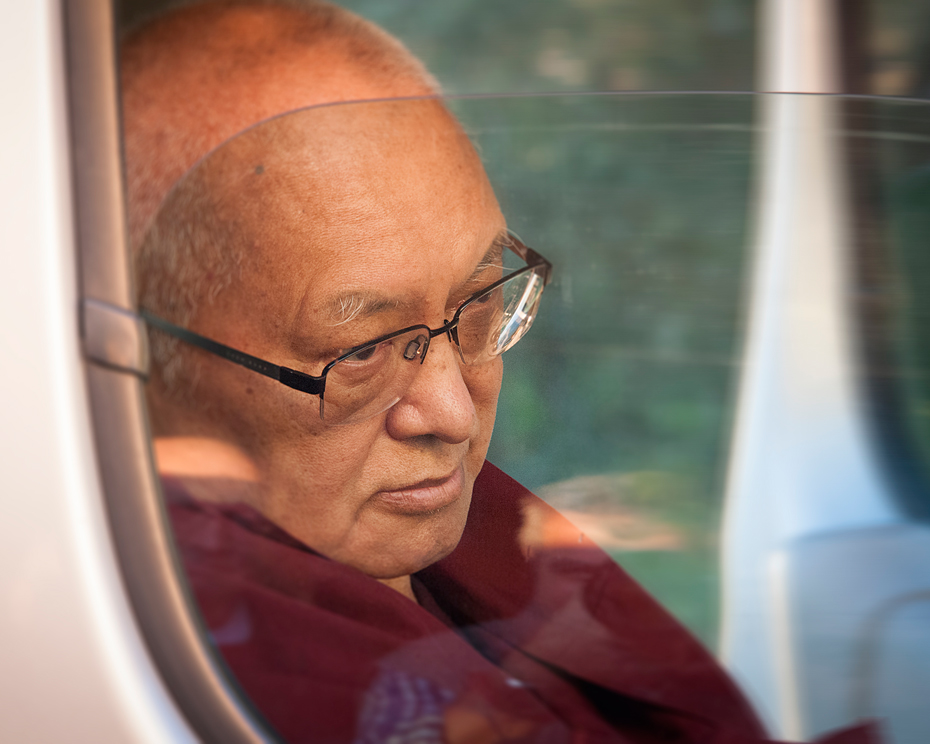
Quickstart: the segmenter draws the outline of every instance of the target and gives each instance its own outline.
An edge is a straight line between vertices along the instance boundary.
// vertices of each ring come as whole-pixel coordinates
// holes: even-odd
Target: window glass
[[[441,4],[408,0],[340,0],[338,4],[372,21],[400,38],[426,65],[448,94],[605,90],[708,90],[751,91],[755,86],[756,3],[751,0],[715,0],[699,3],[682,0],[651,0],[647,2],[606,2],[602,0],[509,0],[506,4],[489,0],[447,0]],[[118,0],[123,24],[132,26],[158,9],[176,4],[169,0]]]
[[[750,0],[719,0],[697,3],[686,0],[651,0],[647,2],[606,2],[599,0],[567,0],[563,2],[458,0],[440,3],[369,0],[342,0],[340,4],[384,27],[407,44],[439,80],[447,94],[599,90],[754,90],[756,4]]]
[[[615,566],[617,559],[711,647],[717,633],[717,537],[731,390],[735,381],[754,102],[742,96],[620,95],[449,100],[448,105],[466,128],[493,185],[507,228],[476,159],[436,99],[312,107],[259,124],[214,150],[177,183],[154,218],[136,256],[141,304],[151,334],[154,366],[148,392],[159,469],[179,555],[211,641],[258,709],[286,739],[384,740],[419,726],[463,742],[471,725],[559,738],[572,730],[613,732],[621,699],[651,718],[672,696],[682,712],[712,703],[727,711],[708,724],[755,732],[755,725],[711,658]],[[481,463],[494,415],[502,349],[507,349],[490,460],[524,485]],[[661,701],[642,675],[661,674]],[[697,726],[677,712],[670,726]]]
[[[745,90],[753,88],[754,4],[729,0],[699,3],[648,3],[344,3],[398,34],[452,93],[515,91],[530,95],[334,105],[296,111],[245,130],[197,162],[156,210],[135,246],[137,279],[155,361],[148,392],[155,450],[176,547],[210,643],[262,715],[287,740],[561,740],[580,729],[605,740],[630,726],[704,739],[708,725],[755,737],[759,726],[713,659],[672,620],[676,618],[714,654],[720,632],[720,522],[744,323],[752,184],[758,173],[757,97],[746,94],[601,93],[612,90]],[[855,217],[857,288],[849,309],[859,315],[869,411],[909,514],[926,515],[923,457],[930,445],[922,291],[928,117],[919,104],[848,99],[843,131]],[[924,594],[863,642],[894,647],[874,665],[883,681],[873,712],[921,716],[898,688],[919,689],[907,641],[927,613]],[[877,16],[900,67],[876,63],[870,80],[876,92],[921,94],[915,12],[888,2]],[[125,0],[124,21],[131,25],[154,6]],[[460,120],[479,157],[471,155],[441,106]],[[625,572],[671,612],[670,618]]]
[[[866,377],[870,389],[875,424],[891,474],[897,479],[897,495],[909,513],[924,518],[930,513],[926,464],[930,459],[930,346],[926,341],[927,322],[930,316],[925,285],[928,274],[926,239],[930,225],[930,139],[927,135],[930,112],[927,104],[876,99],[849,101],[847,108],[849,127],[848,148],[854,193],[857,199],[857,232],[860,311]]]
[[[930,4],[923,0],[872,0],[868,2],[848,4],[844,11],[859,20],[852,25],[859,28],[852,33],[859,38],[860,51],[857,66],[862,72],[862,82],[849,92],[930,98]]]
[[[716,644],[718,613],[718,531],[729,434],[730,400],[737,373],[751,159],[753,102],[746,96],[669,96],[518,99],[492,104],[456,103],[476,140],[510,222],[520,235],[540,235],[558,270],[535,329],[505,360],[506,371],[490,458],[601,538],[603,546],[711,647]]]

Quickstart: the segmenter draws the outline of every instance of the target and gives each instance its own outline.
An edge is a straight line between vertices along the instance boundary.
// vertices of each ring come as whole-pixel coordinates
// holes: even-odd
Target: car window
[[[616,560],[713,649],[719,630],[718,541],[732,388],[737,369],[755,102],[744,96],[579,95],[448,100],[488,172],[509,232],[484,200],[466,210],[468,230],[456,244],[455,220],[474,185],[428,181],[429,200],[416,187],[433,150],[404,148],[405,123],[444,114],[434,99],[345,104],[300,110],[253,127],[211,152],[173,187],[135,252],[140,303],[152,343],[153,371],[147,391],[156,458],[176,547],[211,643],[269,723],[289,740],[330,730],[364,737],[424,721],[397,719],[403,685],[422,687],[447,735],[456,739],[459,716],[473,715],[476,701],[502,711],[582,689],[573,665],[606,664],[592,638],[563,659],[563,601],[550,594],[558,576],[562,592],[624,592],[628,618],[659,611],[614,564]],[[344,221],[383,170],[402,184],[363,220]],[[499,685],[542,685],[541,670],[565,665],[569,687],[538,690],[521,702],[505,703]],[[478,445],[493,420],[500,348],[507,350],[489,461],[541,497],[541,501],[482,461]],[[594,623],[616,634],[612,602],[584,602],[578,630]],[[655,623],[695,654],[705,653],[664,614],[626,630],[630,638]],[[492,636],[543,658],[538,674],[493,649]],[[513,727],[581,725],[572,706],[554,721],[527,712]],[[373,121],[397,122],[365,146],[349,138]],[[636,678],[603,688],[649,697]],[[419,628],[400,643],[387,633],[395,623]],[[405,565],[416,566],[408,587],[391,578]],[[389,626],[364,629],[379,614]],[[317,701],[296,709],[297,693]],[[454,661],[437,671],[435,653]]]
[[[756,4],[745,0],[722,0],[701,4],[678,0],[642,3],[587,2],[497,3],[490,0],[463,0],[427,6],[414,2],[387,3],[369,0],[344,0],[339,4],[376,22],[403,40],[437,77],[447,94],[605,90],[754,90],[755,82]]]
[[[298,111],[235,136],[195,165],[171,191],[135,250],[139,302],[156,364],[146,391],[164,522],[195,621],[229,700],[242,690],[258,715],[287,740],[301,740],[300,725],[350,725],[361,741],[428,730],[463,739],[485,701],[498,713],[526,703],[526,677],[545,688],[545,706],[565,696],[569,719],[588,705],[613,726],[597,673],[619,669],[617,657],[582,654],[596,669],[570,669],[545,654],[583,632],[590,618],[536,590],[562,580],[588,598],[607,596],[627,574],[647,591],[732,670],[776,734],[804,738],[864,716],[890,716],[895,737],[920,742],[927,722],[909,690],[923,689],[926,603],[926,534],[927,386],[921,251],[925,225],[926,111],[915,101],[698,92],[753,89],[756,9],[749,3],[624,5],[583,3],[436,5],[345,2],[399,35],[436,75],[447,93],[517,92],[443,100],[469,136],[500,205],[499,218],[481,185],[465,230],[434,204],[432,225],[399,242],[403,221],[380,221],[378,239],[349,230],[362,212],[309,196],[324,170],[372,155],[348,135],[373,120],[392,124],[360,140],[406,156],[405,172],[430,182],[415,166],[432,140],[393,141],[403,122],[431,115],[435,100],[350,104]],[[767,248],[759,230],[775,201],[766,179],[780,167],[768,146],[787,131],[802,132],[788,152],[798,159],[808,132],[839,165],[827,189],[851,201],[824,220],[846,236],[836,274],[855,357],[837,357],[856,386],[843,412],[868,431],[867,444],[850,460],[810,464],[836,448],[828,436],[778,440],[756,502],[737,487],[747,399],[738,392],[755,373],[758,309]],[[511,495],[479,502],[494,518],[470,520],[460,549],[421,569],[408,588],[430,617],[414,616],[344,566],[371,576],[382,570],[354,558],[388,560],[395,537],[340,554],[337,489],[327,479],[337,464],[351,474],[356,428],[392,410],[454,359],[475,370],[506,346],[489,461],[478,492]],[[921,97],[920,12],[913,5],[878,3],[867,92]],[[402,513],[413,490],[441,497],[458,476],[436,467],[414,483],[397,476],[386,456],[377,483]],[[291,262],[266,264],[267,283],[244,298],[229,289],[254,272],[271,244],[292,250]],[[769,379],[812,378],[821,348],[798,346]],[[398,164],[332,181],[347,190],[370,181],[399,199],[414,178],[388,183]],[[461,374],[480,416],[491,410],[488,379],[473,371]],[[535,712],[491,720],[510,737],[542,725]],[[500,649],[549,642],[529,673]],[[788,425],[819,423],[809,399],[788,398]],[[421,263],[417,249],[435,251],[445,235],[450,257],[470,253],[470,263]],[[776,313],[795,317],[829,302],[782,296]],[[447,205],[469,201],[439,178],[428,196]],[[280,443],[339,436],[342,447],[310,451]],[[349,274],[331,271],[348,254],[381,275]],[[126,0],[120,9],[131,27],[155,7]],[[497,529],[511,536],[510,554],[483,550]],[[875,465],[875,492],[844,488]],[[806,186],[821,166],[815,156],[794,174]],[[410,638],[369,652],[397,627]],[[323,155],[306,158],[304,132],[312,132]],[[319,264],[297,257],[322,245],[329,251]],[[170,273],[156,267],[159,246],[168,246]],[[646,625],[676,626],[654,607]],[[314,278],[313,291],[294,293],[294,278]],[[417,269],[434,280],[407,292]],[[385,246],[404,249],[388,272]],[[733,590],[738,583],[757,593],[755,605]],[[206,296],[207,318],[199,316],[193,294]],[[769,665],[746,663],[747,645]],[[594,616],[612,632],[617,615]],[[335,690],[353,690],[348,708]],[[603,569],[604,585],[587,580]]]
[[[923,240],[927,228],[928,172],[930,168],[930,146],[926,137],[927,105],[921,102],[899,102],[875,98],[848,102],[847,115],[850,131],[846,145],[854,172],[853,189],[859,204],[857,274],[865,381],[871,394],[873,420],[890,472],[898,479],[898,495],[904,509],[918,519],[925,520],[930,512],[926,467],[930,444],[927,414],[927,347],[922,330],[925,326]]]
[[[559,271],[532,335],[508,357],[496,432],[489,457],[599,537],[604,547],[712,648],[719,633],[718,537],[733,388],[738,374],[751,176],[754,102],[747,96],[630,96],[519,99],[470,107],[467,101],[456,103],[476,139],[501,198],[519,234],[542,235]]]

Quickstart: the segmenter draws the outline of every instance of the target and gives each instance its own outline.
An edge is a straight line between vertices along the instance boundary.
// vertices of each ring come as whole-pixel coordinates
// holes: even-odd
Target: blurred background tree
[[[527,92],[600,90],[753,90],[755,3],[750,0],[472,0],[343,0],[339,3],[384,27],[402,39],[439,79],[447,93]]]

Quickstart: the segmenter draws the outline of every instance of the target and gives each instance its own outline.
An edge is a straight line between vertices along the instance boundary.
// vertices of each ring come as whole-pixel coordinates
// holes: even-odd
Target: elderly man
[[[215,152],[172,196],[140,247],[140,288],[145,309],[228,346],[293,369],[318,372],[344,350],[417,323],[440,327],[457,305],[498,278],[506,226],[480,164],[464,136],[440,102],[349,111],[341,107],[275,121]],[[472,484],[482,466],[493,424],[502,367],[496,355],[483,364],[459,365],[459,350],[442,336],[416,352],[421,365],[405,363],[386,379],[371,381],[386,395],[379,405],[340,415],[340,388],[379,358],[344,360],[327,375],[322,418],[311,399],[218,358],[184,351],[172,370],[160,350],[151,392],[153,427],[158,435],[196,434],[235,445],[258,471],[258,509],[304,543],[411,596],[409,576],[451,552],[464,526]],[[413,61],[381,34],[327,8],[326,24],[315,27],[292,9],[210,6],[172,17],[167,26],[185,23],[209,32],[192,51],[172,28],[160,29],[131,44],[126,66],[126,122],[141,121],[138,134],[127,122],[129,163],[136,162],[133,151],[156,154],[157,178],[175,179],[178,159],[185,166],[231,134],[275,113],[332,98],[329,81],[317,90],[311,81],[334,69],[342,97],[423,94],[431,89]],[[146,76],[168,64],[191,79],[183,97],[197,102],[192,113],[176,105],[176,76],[150,82]],[[178,289],[163,260],[167,251],[188,253],[197,267]],[[153,185],[147,174],[129,180],[141,204]],[[325,36],[307,49],[294,27]],[[228,181],[204,196],[201,180]],[[384,80],[372,80],[361,65],[373,67]],[[159,32],[172,40],[160,46]]]
[[[154,366],[149,392],[152,425],[178,545],[204,620],[225,661],[268,722],[289,741],[728,741],[757,741],[762,731],[737,691],[700,646],[581,534],[525,490],[485,462],[502,375],[500,355],[529,329],[552,267],[509,232],[477,155],[419,63],[382,31],[326,3],[250,2],[201,3],[163,17],[128,36],[123,49],[123,93],[131,225],[142,311],[152,330]]]

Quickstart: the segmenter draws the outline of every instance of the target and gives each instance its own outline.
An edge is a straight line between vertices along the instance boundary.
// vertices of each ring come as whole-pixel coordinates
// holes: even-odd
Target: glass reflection
[[[212,642],[264,716],[286,740],[568,741],[579,731],[606,740],[697,739],[726,731],[753,739],[764,735],[749,707],[712,657],[614,563],[619,560],[711,646],[718,634],[718,533],[734,386],[740,373],[751,185],[756,175],[756,101],[746,96],[576,96],[447,102],[476,145],[479,160],[440,102],[432,99],[325,107],[293,113],[250,130],[209,155],[172,191],[140,248],[139,271],[142,306],[234,348],[317,376],[328,362],[398,329],[421,323],[437,329],[466,300],[508,270],[494,250],[506,228],[518,231],[556,266],[533,329],[507,356],[505,380],[498,357],[467,367],[442,335],[396,405],[362,422],[331,428],[304,395],[152,331],[156,368],[149,390],[155,445],[175,538]],[[898,639],[920,625],[920,605],[888,620]],[[483,459],[497,411],[497,429],[489,457],[538,492],[538,497]],[[876,662],[897,690],[893,654]],[[839,588],[846,573],[808,572]],[[817,617],[796,631],[806,641],[817,637]],[[823,666],[797,684],[838,674]],[[894,713],[881,702],[854,715]],[[433,147],[423,146],[423,122],[433,127]],[[808,550],[801,565],[828,565]]]
[[[369,740],[412,736],[451,740],[569,740],[575,730],[613,740],[632,727],[643,732],[729,730],[760,734],[752,714],[713,660],[580,529],[484,460],[502,376],[499,355],[462,366],[455,347],[441,335],[395,405],[363,421],[330,427],[307,396],[153,328],[155,370],[148,390],[156,451],[177,544],[211,639],[242,686],[275,729],[289,740]],[[210,154],[171,191],[137,253],[141,304],[150,313],[261,360],[318,375],[331,360],[401,328],[420,323],[437,329],[467,300],[508,272],[499,243],[506,224],[476,154],[440,101],[426,100],[319,108],[293,113],[249,130]],[[704,122],[683,131],[674,122],[681,103],[565,100],[454,103],[486,163],[516,165],[491,172],[510,221],[557,252],[560,307],[539,339],[550,358],[515,362],[563,386],[554,397],[577,417],[589,409],[590,376],[573,382],[558,357],[571,352],[581,370],[593,365],[604,373],[597,404],[613,397],[604,349],[621,352],[616,326],[638,328],[623,310],[630,297],[627,245],[617,241],[616,208],[601,226],[593,216],[615,199],[618,172],[634,181],[655,166],[650,157],[622,164],[617,154],[664,146],[670,166],[684,153],[747,141],[749,105],[731,98],[703,108]],[[611,549],[678,550],[699,530],[672,515],[683,502],[674,475],[606,476],[602,482],[648,484],[669,504],[663,516],[629,519],[631,500],[622,488],[574,509],[574,516]],[[543,282],[533,280],[504,304],[508,307],[526,297],[534,316]],[[734,187],[746,180],[747,146],[737,144]],[[571,485],[554,485],[548,496],[568,508]],[[543,476],[559,482],[575,471],[553,463]],[[565,304],[567,286],[587,299]],[[708,244],[717,245],[722,232],[715,221]],[[507,393],[501,409],[521,414]],[[671,177],[659,189],[674,201]],[[718,714],[693,716],[712,702]],[[548,291],[537,311],[545,319]],[[425,127],[434,146],[421,146]]]

